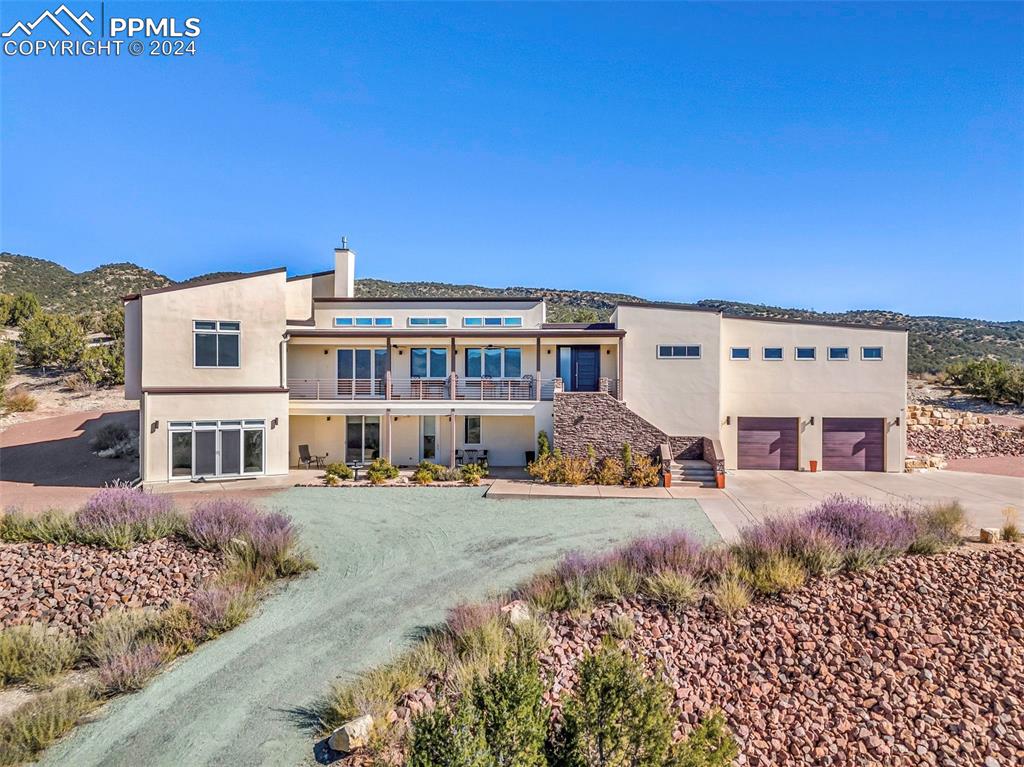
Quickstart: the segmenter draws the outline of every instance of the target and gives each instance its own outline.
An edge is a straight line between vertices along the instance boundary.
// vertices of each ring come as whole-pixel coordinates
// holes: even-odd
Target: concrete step
[[[716,481],[675,479],[673,476],[672,483],[672,487],[699,487],[712,488],[717,487]]]
[[[700,469],[712,469],[711,464],[703,460],[697,459],[693,460],[685,460],[673,461],[672,465],[673,468],[680,467]]]
[[[671,476],[687,479],[709,479],[713,480],[716,476],[714,472],[706,472],[702,471],[698,472],[692,471],[687,471],[679,472],[673,471]]]

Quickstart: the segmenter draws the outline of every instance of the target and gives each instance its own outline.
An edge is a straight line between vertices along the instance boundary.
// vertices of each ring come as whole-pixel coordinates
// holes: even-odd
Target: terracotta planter
[[[810,472],[817,472],[818,461],[816,460],[810,460],[809,463],[809,467]]]
[[[724,472],[717,472],[716,475],[716,485],[718,489],[725,489],[725,476]]]
[[[667,488],[671,487],[672,483],[672,477],[671,472],[667,471],[662,471],[663,486]]]

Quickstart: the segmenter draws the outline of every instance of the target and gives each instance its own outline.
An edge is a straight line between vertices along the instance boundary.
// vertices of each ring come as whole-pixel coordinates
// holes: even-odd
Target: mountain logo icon
[[[55,11],[46,10],[33,21],[28,23],[18,20],[8,31],[1,33],[0,37],[7,38],[14,36],[19,31],[26,36],[31,36],[35,30],[44,20],[48,20],[60,30],[66,36],[71,36],[72,32],[71,24],[75,25],[88,35],[92,36],[92,30],[83,22],[87,21],[91,22],[96,20],[88,10],[77,16],[69,10],[65,4],[61,4]]]

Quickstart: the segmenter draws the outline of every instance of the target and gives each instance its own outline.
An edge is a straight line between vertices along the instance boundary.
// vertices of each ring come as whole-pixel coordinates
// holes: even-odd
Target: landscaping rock
[[[0,627],[37,623],[78,635],[85,635],[93,623],[115,607],[142,608],[166,608],[173,602],[188,599],[203,582],[216,573],[220,565],[219,557],[204,550],[194,549],[175,539],[160,539],[122,552],[78,544],[60,545],[31,543],[0,544]]]
[[[369,715],[364,715],[347,722],[332,732],[328,740],[328,745],[332,750],[342,753],[349,753],[367,745],[373,725],[373,718]]]
[[[531,616],[528,605],[523,600],[515,600],[505,605],[500,609],[507,614],[510,625],[518,625],[530,620]]]
[[[999,542],[1001,535],[999,528],[981,528],[979,538],[982,543],[990,544]]]

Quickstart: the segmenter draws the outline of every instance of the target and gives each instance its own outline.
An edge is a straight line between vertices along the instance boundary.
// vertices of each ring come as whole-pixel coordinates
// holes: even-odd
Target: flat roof
[[[695,311],[716,313],[727,319],[796,324],[866,330],[878,330],[896,332],[908,332],[908,327],[891,324],[873,324],[811,319],[803,318],[756,316],[728,312],[711,307],[694,304],[686,304],[666,302],[621,302],[616,304],[616,308],[623,307],[650,308],[684,311]]]
[[[347,297],[314,297],[313,302],[330,303],[471,303],[490,302],[498,303],[505,302],[522,302],[539,303],[544,301],[543,297],[516,295],[497,296],[488,295],[486,296],[452,296],[430,297],[377,297],[369,296]]]
[[[291,337],[360,338],[418,337],[441,338],[489,338],[487,337],[529,339],[547,337],[595,336],[599,337],[620,338],[626,335],[625,330],[611,328],[605,329],[578,328],[554,329],[548,328],[515,330],[503,329],[484,329],[476,330],[454,329],[435,329],[397,328],[388,330],[328,329],[302,329],[293,327],[286,330],[286,335]]]
[[[279,267],[255,272],[232,275],[204,280],[200,280],[183,283],[179,283],[161,288],[148,289],[135,293],[122,296],[122,301],[130,301],[135,300],[143,296],[193,288],[257,277],[286,271],[286,267]]]

